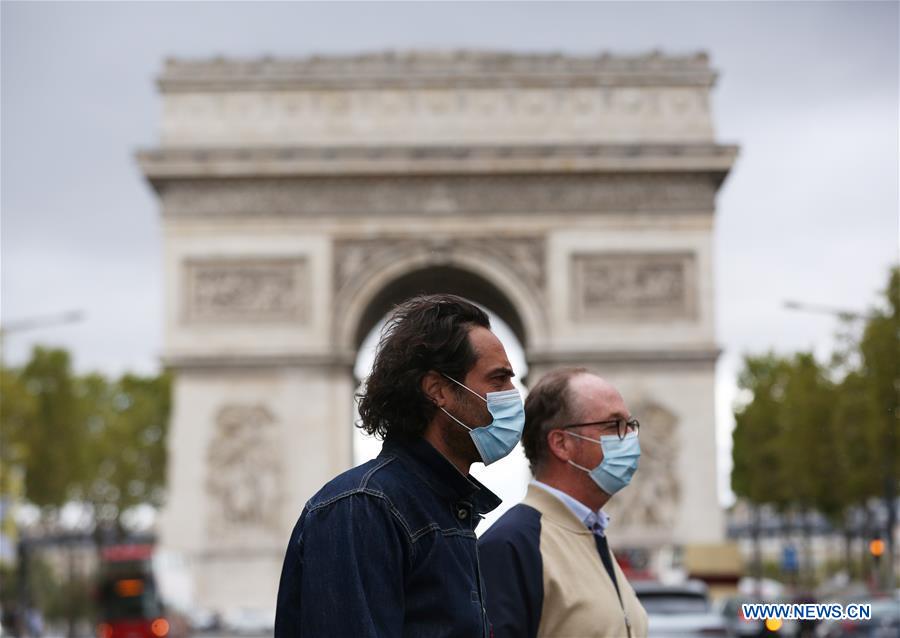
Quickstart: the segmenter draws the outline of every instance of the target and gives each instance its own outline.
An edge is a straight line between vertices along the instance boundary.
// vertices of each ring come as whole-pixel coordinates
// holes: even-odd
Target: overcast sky
[[[2,2],[2,15],[2,322],[76,309],[87,316],[80,324],[6,335],[5,361],[20,364],[36,342],[69,347],[79,370],[100,369],[111,373],[158,370],[163,308],[160,226],[156,200],[135,165],[134,150],[157,145],[161,104],[154,83],[165,58],[291,56],[396,49],[472,48],[573,54],[707,51],[720,76],[713,93],[713,112],[719,141],[741,145],[740,158],[719,194],[715,242],[717,336],[725,351],[719,365],[720,491],[726,501],[729,412],[741,352],[811,349],[826,354],[837,324],[831,317],[785,311],[781,303],[788,298],[861,310],[874,302],[898,253],[898,3],[706,3],[498,4],[28,3]]]

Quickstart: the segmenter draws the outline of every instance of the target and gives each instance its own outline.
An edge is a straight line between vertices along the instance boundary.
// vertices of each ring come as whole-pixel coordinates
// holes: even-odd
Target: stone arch
[[[445,292],[462,295],[489,308],[508,324],[526,350],[546,340],[546,319],[539,300],[540,291],[532,289],[521,273],[499,259],[459,248],[449,252],[430,250],[415,250],[399,256],[392,252],[389,261],[376,268],[361,266],[359,271],[363,276],[337,290],[335,305],[336,329],[335,340],[338,351],[355,353],[367,334],[393,305],[415,294]]]
[[[161,199],[167,296],[163,356],[176,375],[169,482],[173,487],[160,523],[161,546],[186,553],[201,607],[221,610],[236,606],[266,609],[275,599],[287,535],[308,496],[350,465],[352,406],[352,362],[362,336],[392,305],[415,292],[446,289],[483,302],[508,322],[524,346],[531,379],[558,365],[585,365],[649,390],[670,414],[642,409],[658,448],[672,451],[663,463],[646,464],[678,471],[642,473],[618,504],[664,502],[667,511],[629,508],[628,519],[616,516],[617,536],[630,544],[715,542],[723,538],[722,514],[716,503],[714,425],[715,359],[712,240],[716,193],[729,171],[738,148],[716,143],[710,110],[686,107],[706,103],[716,74],[705,56],[583,57],[418,52],[288,60],[169,60],[160,78],[164,116],[160,145],[138,152],[139,164]],[[207,534],[197,507],[211,497],[213,507],[226,533]],[[692,447],[667,447],[659,436],[675,429]],[[260,465],[268,472],[250,491],[242,477]],[[259,504],[254,494],[269,496],[276,467],[283,494]],[[243,438],[268,441],[239,457]],[[215,479],[206,487],[196,471],[208,463]]]

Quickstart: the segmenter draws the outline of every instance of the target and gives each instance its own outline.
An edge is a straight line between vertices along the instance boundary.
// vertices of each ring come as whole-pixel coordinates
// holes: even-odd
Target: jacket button
[[[460,508],[457,513],[459,519],[463,520],[467,518],[468,514],[468,511],[464,508]]]

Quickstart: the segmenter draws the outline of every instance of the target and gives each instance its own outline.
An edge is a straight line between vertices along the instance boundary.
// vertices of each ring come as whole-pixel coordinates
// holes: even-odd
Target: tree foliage
[[[170,405],[170,378],[166,375],[144,377],[128,374],[116,379],[109,379],[99,374],[76,375],[72,370],[69,356],[64,350],[36,348],[29,362],[19,370],[3,369],[1,377],[0,446],[0,488],[4,494],[11,492],[14,471],[24,474],[24,498],[51,517],[65,503],[77,501],[87,505],[95,523],[120,525],[122,513],[137,504],[159,505],[162,501],[166,462],[165,443]]]
[[[735,410],[732,487],[736,495],[755,505],[771,505],[781,510],[818,511],[840,526],[848,510],[874,497],[884,497],[887,486],[895,486],[900,478],[900,455],[897,445],[900,417],[900,269],[894,267],[890,274],[884,304],[867,315],[859,338],[849,341],[848,351],[835,358],[833,365],[819,364],[810,352],[781,357],[773,353],[745,358],[738,385],[751,399]]]
[[[873,468],[881,476],[884,483],[895,482],[900,478],[900,449],[897,442],[900,437],[900,268],[894,268],[891,273],[885,295],[887,303],[883,309],[876,311],[865,327],[860,343],[861,359],[860,375],[863,381],[865,400],[869,407],[867,416],[872,435],[869,444],[878,450],[873,456],[876,462]]]
[[[732,488],[737,495],[757,504],[771,504],[780,508],[786,506],[789,500],[787,481],[789,470],[780,449],[786,428],[781,407],[788,373],[788,364],[771,353],[763,356],[746,358],[738,380],[739,387],[754,398],[735,414],[736,425],[733,434],[733,457]]]

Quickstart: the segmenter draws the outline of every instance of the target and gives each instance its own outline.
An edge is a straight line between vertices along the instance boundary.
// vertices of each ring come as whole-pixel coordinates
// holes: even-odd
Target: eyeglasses
[[[564,425],[559,429],[564,429],[589,426],[605,426],[601,431],[601,435],[609,435],[616,434],[620,441],[624,439],[626,435],[633,432],[639,435],[640,423],[636,418],[631,417],[627,419],[622,418],[600,421]]]

